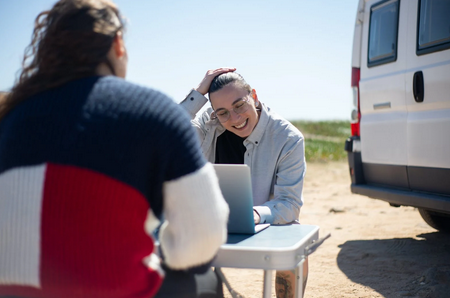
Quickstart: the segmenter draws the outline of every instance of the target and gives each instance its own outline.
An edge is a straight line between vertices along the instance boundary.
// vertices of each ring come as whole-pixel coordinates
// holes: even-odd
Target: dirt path
[[[310,273],[305,298],[338,297],[430,297],[445,298],[450,297],[450,236],[438,233],[422,220],[416,209],[409,207],[393,208],[384,202],[353,194],[349,190],[350,181],[346,163],[309,163],[304,188],[305,205],[300,216],[300,221],[305,224],[315,224],[321,227],[321,236],[331,232],[331,236],[310,258]],[[261,297],[263,276],[261,270],[222,269],[234,289],[245,297]],[[225,297],[231,296],[224,287]]]

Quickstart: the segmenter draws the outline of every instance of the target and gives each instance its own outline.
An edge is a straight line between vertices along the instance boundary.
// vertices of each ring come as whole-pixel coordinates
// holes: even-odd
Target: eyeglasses
[[[232,109],[236,114],[240,114],[245,113],[248,109],[250,105],[249,100],[249,96],[247,96],[247,97],[235,103]],[[227,122],[229,119],[231,114],[229,110],[222,108],[218,108],[220,109],[215,110],[212,116],[213,120],[217,118],[221,123]]]

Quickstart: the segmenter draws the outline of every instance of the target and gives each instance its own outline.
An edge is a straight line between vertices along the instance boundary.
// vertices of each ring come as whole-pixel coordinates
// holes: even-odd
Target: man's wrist
[[[254,209],[253,208],[254,214],[254,218],[255,224],[259,224],[261,221],[261,217],[259,213]]]

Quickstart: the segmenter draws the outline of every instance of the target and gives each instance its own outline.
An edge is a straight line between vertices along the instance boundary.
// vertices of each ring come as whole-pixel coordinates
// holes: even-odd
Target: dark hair
[[[22,69],[19,79],[4,102],[0,104],[0,118],[2,118],[19,103],[32,95],[48,89],[57,87],[69,81],[88,76],[95,75],[97,67],[102,63],[106,64],[114,75],[114,70],[107,56],[117,33],[123,29],[124,23],[115,4],[108,0],[60,0],[53,6],[51,10],[40,13],[36,19],[31,44],[26,48],[22,64]]]
[[[242,88],[248,90],[250,93],[252,90],[251,86],[247,83],[241,75],[235,72],[228,72],[219,75],[215,77],[212,81],[208,91],[209,95],[210,94],[217,91],[221,89],[225,86],[229,84],[235,84]]]
[[[0,91],[0,105],[5,101],[8,94],[7,92]]]

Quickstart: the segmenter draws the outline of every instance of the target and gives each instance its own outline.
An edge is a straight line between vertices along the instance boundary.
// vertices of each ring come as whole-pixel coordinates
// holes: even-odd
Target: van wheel
[[[423,219],[427,224],[436,229],[442,232],[445,232],[450,233],[450,215],[436,212],[420,208],[418,208],[420,214]]]

